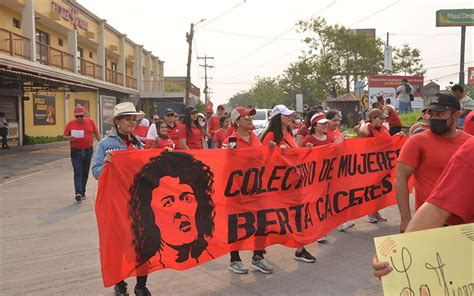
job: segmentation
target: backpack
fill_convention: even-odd
[[[410,101],[414,101],[414,95],[411,93],[412,89],[411,87],[408,83],[404,85],[405,87],[406,94],[407,92],[409,95]]]

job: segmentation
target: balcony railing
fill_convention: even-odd
[[[43,64],[52,66],[56,67],[73,72],[74,72],[73,63],[73,55],[60,50],[54,48],[40,42],[36,42],[37,46],[36,49],[37,61]]]
[[[6,52],[12,56],[18,56],[25,59],[31,59],[30,39],[21,35],[12,32],[2,28],[0,28],[0,51]]]
[[[164,92],[164,85],[162,81],[155,81],[151,80],[149,81],[143,81],[142,84],[142,92],[149,94],[151,93],[155,94]]]
[[[111,69],[106,69],[106,81],[111,83],[119,85],[123,85],[123,74],[118,72]]]
[[[99,65],[79,57],[78,59],[79,65],[79,73],[82,75],[89,76],[96,79],[102,79],[102,66]]]
[[[136,79],[133,77],[127,75],[126,78],[126,87],[134,89],[137,89],[137,79]]]

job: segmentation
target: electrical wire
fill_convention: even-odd
[[[274,37],[269,36],[265,36],[251,35],[235,33],[231,32],[227,32],[213,29],[204,28],[203,30],[217,33],[234,36],[250,38],[261,39],[273,39]],[[289,38],[280,38],[278,40],[298,41],[302,40],[301,39]]]
[[[351,27],[371,17],[391,7],[399,3],[402,0],[399,0],[395,2],[369,15],[357,21],[349,26],[350,27]]]
[[[215,17],[206,22],[203,23],[200,27],[201,29],[204,28],[213,22],[224,16],[229,13],[233,10],[240,6],[241,4],[245,3],[245,0],[242,2],[240,2],[229,9],[227,10]]]

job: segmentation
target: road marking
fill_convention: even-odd
[[[12,183],[13,182],[29,177],[42,173],[46,171],[48,171],[51,169],[46,169],[48,170],[44,170],[33,173],[23,176],[10,180],[7,181],[3,183],[0,183],[0,187],[1,186]]]

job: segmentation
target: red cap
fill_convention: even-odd
[[[75,106],[74,112],[74,116],[84,116],[85,114],[85,108],[81,106],[77,106],[76,108]]]
[[[250,115],[252,116],[256,114],[256,110],[254,109],[250,109],[243,107],[236,107],[231,113],[231,122],[233,123],[241,116]]]
[[[327,120],[324,113],[319,113],[314,115],[313,116],[311,119],[311,125],[313,126],[317,123],[325,123],[329,121],[328,118]]]
[[[206,112],[207,113],[213,113],[213,111],[212,107],[207,107]]]
[[[218,111],[220,109],[224,110],[225,109],[224,105],[220,104],[222,105],[218,105],[217,107]]]

